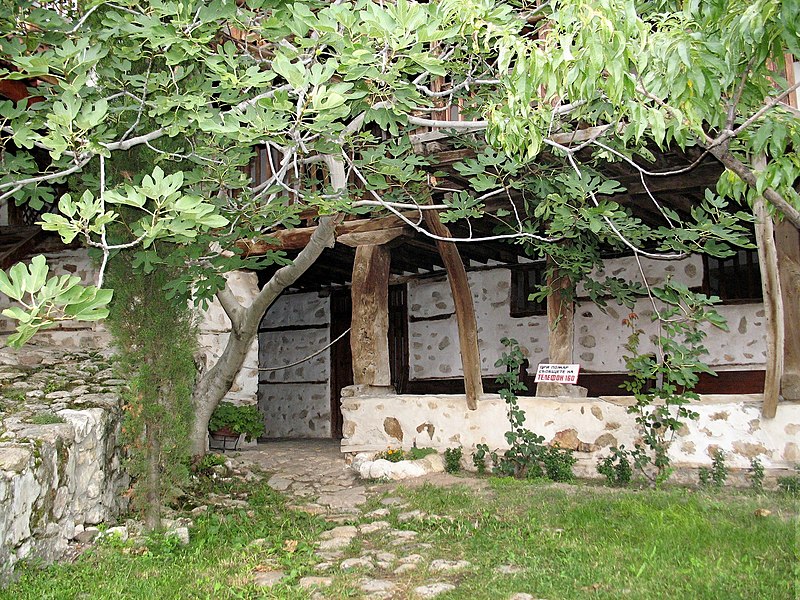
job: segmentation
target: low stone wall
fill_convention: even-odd
[[[352,395],[343,397],[344,435],[341,445],[342,452],[380,451],[388,448],[433,447],[440,451],[451,447],[463,447],[467,458],[479,442],[486,444],[492,449],[508,448],[503,434],[509,429],[505,403],[498,395],[483,395],[476,410],[470,412],[462,395],[392,395],[378,396]],[[701,415],[698,420],[688,422],[677,434],[670,450],[670,458],[675,466],[691,468],[710,465],[713,454],[719,448],[726,453],[727,465],[733,469],[749,467],[751,458],[757,457],[767,469],[787,469],[800,462],[800,403],[781,402],[775,419],[765,419],[760,415],[761,395],[725,396],[704,396],[700,402],[690,407]],[[631,399],[622,397],[580,398],[555,398],[519,397],[519,405],[527,414],[525,425],[551,443],[576,450],[576,474],[595,478],[597,457],[608,454],[610,447],[621,444],[631,448],[637,435],[634,417],[626,411]]]
[[[34,559],[51,562],[64,556],[70,540],[80,539],[85,527],[114,519],[121,509],[122,492],[128,483],[121,466],[118,440],[122,413],[117,389],[123,382],[115,379],[106,358],[97,353],[80,352],[66,355],[58,351],[37,349],[33,347],[17,353],[7,349],[0,350],[0,583],[9,580],[17,560]]]

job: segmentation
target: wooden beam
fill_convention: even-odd
[[[269,251],[280,250],[296,250],[304,248],[317,226],[310,226],[276,231],[269,234],[269,241],[263,240],[241,240],[236,244],[244,250],[247,256],[255,256],[263,254]],[[391,215],[386,217],[368,218],[346,221],[337,226],[336,231],[337,240],[343,235],[388,229],[405,226],[405,222],[398,216]],[[402,214],[412,220],[416,220],[420,217],[418,212],[411,212]]]
[[[465,386],[467,405],[469,409],[476,410],[479,397],[483,394],[480,359],[478,344],[477,325],[473,301],[464,266],[455,243],[437,240],[437,247],[444,263],[453,298],[459,336],[459,342]],[[440,237],[451,237],[449,230],[442,224],[437,211],[425,211],[424,218],[431,232]]]
[[[350,336],[354,383],[358,385],[387,387],[391,385],[391,378],[388,339],[389,318],[388,313],[388,289],[390,266],[390,250],[384,245],[363,245],[356,248],[351,287],[352,311],[351,332]]]
[[[412,231],[410,227],[405,226],[403,227],[393,227],[380,230],[345,233],[337,236],[337,241],[347,246],[354,247],[362,245],[380,245],[385,244],[402,236],[411,234]]]
[[[32,251],[38,241],[44,236],[45,232],[39,226],[31,227],[19,228],[19,236],[14,238],[15,241],[6,249],[0,251],[0,269],[5,270],[21,260],[27,253]]]
[[[653,193],[668,191],[676,191],[688,189],[701,189],[715,186],[724,169],[720,164],[714,163],[706,165],[701,165],[689,172],[673,176],[651,177],[645,176],[646,188],[639,175],[617,176],[611,177],[625,187],[627,195],[646,194],[648,189]]]
[[[773,221],[766,207],[766,200],[759,196],[754,201],[753,210],[756,218],[755,231],[761,275],[766,328],[766,367],[762,415],[766,418],[774,418],[776,414],[784,363],[784,320],[780,281],[778,270],[778,259],[775,241]],[[757,160],[756,168],[761,169],[765,168],[766,162],[763,158]]]
[[[413,273],[417,273],[421,270],[426,271],[433,271],[435,266],[444,268],[444,264],[441,257],[435,245],[419,239],[407,239],[405,243],[393,250],[393,264],[395,263],[405,271]]]

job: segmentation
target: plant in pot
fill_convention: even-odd
[[[262,416],[258,411],[257,407],[252,405],[238,406],[230,402],[222,401],[212,413],[208,427],[210,434],[210,448],[220,450],[235,450],[238,446],[240,435],[244,434],[245,440],[249,441],[263,434],[265,429]]]

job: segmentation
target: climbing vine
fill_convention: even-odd
[[[504,337],[500,341],[506,349],[499,360],[495,363],[495,367],[503,367],[507,369],[496,378],[503,386],[499,392],[507,407],[507,415],[511,428],[504,435],[510,447],[500,456],[497,451],[490,452],[487,444],[478,444],[473,461],[478,466],[489,456],[493,465],[492,472],[497,475],[519,478],[538,478],[545,477],[555,481],[568,481],[574,478],[572,468],[576,461],[571,451],[544,445],[544,437],[535,433],[524,426],[526,415],[524,410],[519,407],[517,393],[528,389],[519,377],[519,370],[525,358],[516,340]]]
[[[133,479],[132,487],[134,506],[145,513],[146,526],[151,530],[160,528],[160,512],[162,504],[175,497],[188,476],[188,433],[192,416],[191,396],[196,370],[194,359],[197,342],[192,311],[185,301],[168,297],[163,288],[176,276],[167,269],[160,269],[147,274],[133,268],[133,254],[122,254],[112,263],[108,274],[116,291],[107,324],[113,336],[118,356],[118,368],[130,383],[124,398],[125,404],[124,436],[128,454],[128,469]]]
[[[684,425],[686,420],[695,420],[699,415],[688,406],[700,397],[693,391],[701,373],[715,374],[702,359],[708,352],[703,342],[707,335],[704,325],[711,325],[727,331],[725,319],[712,307],[719,299],[694,292],[684,285],[668,280],[662,286],[649,289],[653,307],[652,320],[657,323],[658,333],[646,341],[642,339],[644,331],[639,325],[639,316],[632,311],[622,322],[631,331],[625,349],[630,353],[624,356],[630,378],[622,386],[633,394],[635,403],[627,409],[635,418],[639,434],[632,451],[621,446],[611,448],[612,455],[600,458],[597,470],[613,483],[624,484],[630,480],[629,465],[652,483],[657,485],[667,480],[672,472],[668,451],[676,434]],[[653,351],[646,351],[642,348],[648,341]]]

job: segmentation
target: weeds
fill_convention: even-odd
[[[750,465],[749,479],[752,490],[758,493],[763,493],[763,486],[765,475],[763,466],[758,458],[751,458]]]
[[[461,469],[462,447],[447,448],[444,453],[445,463],[445,468],[446,472],[453,474],[460,472]]]
[[[39,425],[45,425],[65,423],[66,422],[64,418],[51,412],[42,412],[34,415],[27,419],[27,422],[32,424]]]
[[[390,448],[377,454],[375,458],[378,459],[383,459],[393,463],[397,463],[404,460],[418,460],[430,455],[436,453],[436,449],[427,447],[421,448],[415,446],[407,451],[403,451],[402,449],[396,449]]]
[[[800,466],[796,466],[796,471],[798,471],[797,475],[779,477],[777,480],[777,484],[778,490],[789,496],[796,497],[800,496]]]
[[[698,474],[701,486],[706,487],[722,488],[727,480],[728,470],[725,460],[725,455],[724,451],[717,449],[712,459],[712,465],[710,469],[706,467],[700,467]]]
[[[428,447],[419,448],[415,446],[405,452],[405,460],[417,460],[425,458],[425,457],[436,453],[436,449]]]

